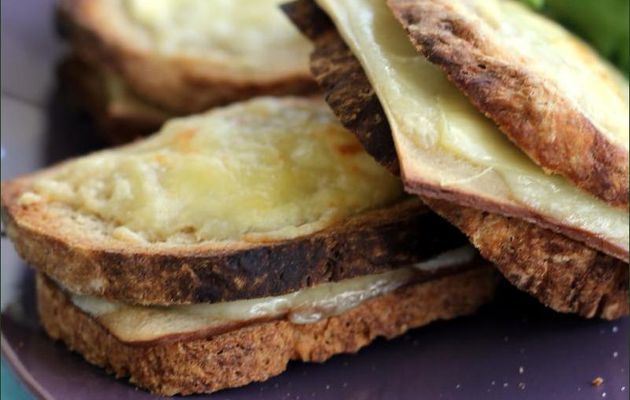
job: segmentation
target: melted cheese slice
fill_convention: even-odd
[[[414,49],[406,34],[382,0],[316,0],[333,20],[338,30],[361,63],[382,104],[391,127],[405,181],[441,193],[465,204],[516,215],[542,224],[581,240],[590,235],[596,238],[593,246],[617,256],[627,258],[629,237],[629,221],[627,212],[609,206],[602,201],[576,188],[560,176],[546,174],[502,134],[493,123],[474,108],[437,67],[433,66]],[[575,236],[574,232],[587,232]]]
[[[168,121],[160,132],[141,142],[116,149],[99,152],[64,164],[34,183],[33,190],[42,200],[76,214],[103,222],[111,231],[105,233],[118,239],[139,242],[196,243],[207,241],[252,241],[285,239],[315,232],[358,213],[388,205],[403,198],[401,183],[366,154],[354,136],[342,127],[322,101],[292,98],[259,98],[202,114]]]
[[[79,308],[97,319],[106,329],[120,340],[127,342],[138,342],[151,341],[170,336],[203,333],[221,332],[246,323],[262,319],[266,320],[286,317],[294,324],[303,324],[314,323],[326,318],[343,313],[370,299],[390,292],[402,286],[432,275],[441,270],[470,264],[476,258],[476,252],[469,245],[442,254],[434,258],[412,266],[378,274],[369,275],[303,289],[286,295],[221,303],[168,306],[133,306],[111,302],[96,297],[81,295],[72,295],[71,300]]]
[[[257,72],[274,66],[275,72],[305,70],[311,45],[297,31],[282,13],[278,6],[284,1],[278,0],[123,0],[127,16],[130,22],[144,30],[155,50],[164,55],[180,55],[186,57],[209,57],[231,68],[248,72]]]

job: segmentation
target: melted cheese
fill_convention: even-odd
[[[146,0],[124,0],[129,20],[144,29],[151,39],[157,51],[167,55],[180,55],[196,57],[207,55],[226,64],[231,68],[249,71],[268,68],[272,65],[279,70],[293,71],[306,68],[310,45],[289,22],[279,8],[282,0]]]
[[[332,283],[327,283],[279,296],[219,303],[170,306],[132,306],[83,295],[72,295],[71,300],[80,309],[96,318],[113,334],[122,341],[133,342],[154,340],[162,337],[230,327],[230,324],[241,323],[258,319],[279,318],[285,316],[292,322],[298,324],[314,323],[326,318],[343,313],[370,299],[390,292],[417,279],[421,274],[434,273],[439,270],[469,264],[475,259],[476,253],[469,245],[448,252],[422,263],[379,274],[369,275]]]
[[[558,225],[589,232],[627,253],[629,238],[629,221],[627,212],[609,206],[602,201],[574,187],[561,177],[547,174],[537,166],[502,134],[493,123],[476,110],[439,69],[418,54],[400,25],[382,0],[317,0],[318,4],[331,16],[338,30],[361,63],[386,112],[397,148],[404,177],[418,178],[445,191],[463,192],[486,200],[527,209]],[[504,24],[497,16],[497,9],[489,5],[483,9],[487,19],[495,24]]]
[[[369,157],[352,134],[344,130],[321,100],[260,98],[202,114],[169,121],[159,132],[148,139],[122,148],[99,152],[67,163],[34,183],[33,189],[45,201],[70,208],[79,214],[97,218],[111,226],[111,235],[119,240],[182,243],[236,240],[271,240],[289,238],[317,231],[357,213],[390,204],[404,196],[400,182]]]

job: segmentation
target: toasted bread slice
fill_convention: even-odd
[[[539,165],[548,171],[561,174],[578,186],[614,206],[628,208],[629,124],[628,81],[584,43],[555,23],[539,15],[520,2],[509,0],[388,0],[389,6],[408,34],[415,47],[430,61],[443,69],[453,83],[468,96],[474,105],[497,124],[505,134]]]
[[[116,74],[85,62],[75,56],[69,56],[60,65],[58,71],[62,87],[69,93],[73,101],[80,109],[84,110],[95,120],[104,139],[113,144],[123,144],[158,131],[164,122],[174,116],[172,113],[144,101],[133,94]]]
[[[280,294],[319,283],[382,271],[421,260],[465,243],[465,238],[416,200],[405,195],[398,180],[365,154],[355,137],[338,123],[323,101],[318,99],[262,98],[167,122],[161,132],[145,140],[121,148],[99,152],[2,184],[2,204],[7,233],[24,259],[73,291],[131,303],[162,304],[220,301]]]
[[[618,318],[628,313],[628,264],[550,230],[539,227],[529,222],[458,205],[442,200],[420,196],[428,205],[464,232],[484,257],[493,262],[504,276],[513,284],[533,295],[543,303],[557,311],[576,313],[586,317]],[[382,106],[360,64],[326,15],[311,0],[303,0],[284,6],[285,10],[295,23],[314,43],[315,49],[311,57],[311,67],[315,77],[326,94],[326,100],[341,122],[358,137],[360,141],[375,159],[395,173],[399,169],[395,149],[385,147],[393,145],[389,124]]]
[[[377,0],[347,0],[339,1],[319,0],[330,14],[344,39],[361,63],[380,100],[388,119],[400,163],[401,175],[408,191],[425,196],[444,199],[474,208],[527,220],[556,231],[623,260],[628,260],[629,234],[629,214],[623,209],[614,207],[574,186],[561,176],[546,174],[502,134],[491,121],[483,116],[446,78],[443,73],[417,52],[409,42],[405,33],[386,6]]]
[[[211,107],[260,95],[278,95],[311,93],[315,87],[306,67],[309,45],[289,23],[277,8],[278,0],[249,1],[209,2],[202,0],[157,0],[148,2],[132,0],[62,0],[59,4],[59,24],[76,54],[92,64],[101,65],[114,71],[134,93],[146,101],[176,114],[186,114],[203,111]]]
[[[119,378],[126,377],[134,384],[161,395],[206,393],[268,379],[283,372],[290,360],[322,362],[336,354],[356,352],[378,337],[392,338],[402,334],[409,329],[425,325],[436,320],[444,320],[470,314],[492,298],[496,280],[491,268],[476,268],[468,271],[454,273],[438,278],[409,285],[369,300],[341,314],[311,324],[297,324],[283,318],[241,327],[218,335],[157,342],[141,345],[121,341],[114,336],[97,320],[74,305],[68,295],[51,280],[38,273],[37,282],[37,301],[42,324],[51,337],[62,341],[71,349],[80,353],[91,363],[105,368]]]

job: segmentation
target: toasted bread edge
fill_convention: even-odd
[[[453,83],[459,88],[480,111],[493,120],[508,137],[542,168],[562,175],[579,187],[615,207],[628,208],[629,190],[629,156],[627,150],[610,141],[604,133],[595,127],[588,117],[559,92],[550,90],[549,85],[519,65],[511,65],[505,62],[501,52],[501,47],[489,45],[486,38],[479,37],[474,26],[463,19],[447,1],[426,1],[388,0],[388,5],[409,36],[416,49],[431,62],[439,66]]]
[[[428,210],[419,200],[411,198],[403,199],[394,204],[358,214],[317,232],[290,239],[255,242],[235,241],[233,245],[206,243],[196,245],[164,246],[126,242],[107,237],[91,238],[72,222],[49,210],[46,203],[20,204],[19,198],[42,172],[2,184],[2,215],[8,235],[20,256],[38,270],[44,272],[74,292],[99,296],[118,301],[139,304],[160,304],[213,302],[278,295],[321,283],[381,272],[417,262],[464,244],[467,240],[459,231]]]

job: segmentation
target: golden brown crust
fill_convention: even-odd
[[[85,227],[76,225],[72,220],[48,209],[46,203],[20,204],[18,200],[40,173],[2,184],[2,213],[7,233],[21,257],[37,269],[44,272],[73,291],[130,303],[151,304],[214,302],[283,294],[307,286],[380,272],[423,260],[463,244],[467,240],[456,229],[443,221],[415,199],[403,199],[395,204],[359,214],[320,231],[292,239],[266,242],[237,242],[219,245],[208,242],[194,245],[131,244],[104,235],[89,237]]]
[[[551,87],[551,83],[531,72],[528,66],[522,62],[506,62],[506,55],[513,52],[486,35],[482,37],[477,27],[463,16],[457,7],[452,7],[450,0],[388,0],[388,5],[407,32],[413,44],[428,60],[442,68],[453,83],[468,96],[474,105],[488,117],[494,120],[504,133],[538,164],[547,170],[563,175],[576,185],[616,207],[628,207],[629,161],[627,149],[612,141],[562,92]]]
[[[603,254],[557,234],[521,220],[499,216],[439,200],[424,198],[426,204],[465,233],[484,258],[493,262],[502,274],[517,287],[533,295],[546,305],[558,311],[575,313],[589,318],[596,316],[607,319],[616,319],[628,314],[628,265],[622,261]]]
[[[38,273],[37,295],[40,318],[45,329],[52,338],[62,340],[69,348],[82,354],[89,362],[105,368],[119,378],[128,377],[132,383],[162,395],[205,393],[265,380],[284,371],[289,360],[322,362],[336,354],[356,352],[378,337],[394,338],[411,328],[422,326],[436,320],[443,320],[473,313],[492,298],[496,281],[494,273],[490,268],[483,267],[399,289],[392,293],[372,299],[345,313],[314,324],[296,325],[285,320],[266,322],[243,328],[214,337],[144,346],[134,346],[117,340],[93,319],[72,304],[64,293],[49,279]]]
[[[466,234],[484,257],[495,264],[511,283],[531,294],[545,304],[557,311],[578,313],[583,316],[613,319],[628,314],[628,264],[623,262],[552,231],[537,226],[528,222],[457,205],[457,198],[451,199],[454,203],[422,196],[425,202]],[[312,67],[315,77],[325,90],[326,100],[335,99],[329,104],[337,116],[360,115],[362,108],[361,101],[374,112],[382,113],[380,117],[372,117],[371,121],[386,121],[387,129],[379,122],[373,130],[369,122],[362,125],[347,124],[346,127],[360,137],[362,142],[371,141],[384,145],[380,135],[392,135],[382,108],[374,107],[374,101],[378,101],[374,92],[364,89],[369,82],[359,63],[336,31],[333,24],[311,0],[293,2],[288,15],[313,41],[316,47],[312,56]],[[383,149],[378,153],[369,153],[385,166],[392,165],[392,160],[381,155],[391,153]],[[363,82],[355,86],[345,83],[346,78],[350,82]],[[351,78],[345,76],[346,71],[354,71]],[[360,90],[362,94],[353,92],[353,87]],[[341,122],[348,121],[347,117],[340,117]]]
[[[464,191],[458,189],[444,188],[438,188],[432,183],[417,177],[404,177],[405,189],[408,193],[416,194],[423,199],[435,199],[442,200],[483,211],[511,218],[516,218],[552,231],[558,235],[563,236],[583,245],[628,263],[629,254],[624,242],[613,242],[593,232],[567,225],[550,217],[541,215],[534,210],[515,205],[509,202],[505,202],[500,199],[488,199],[471,195]]]
[[[98,0],[64,0],[59,3],[58,18],[60,29],[67,38],[76,54],[86,61],[110,68],[118,73],[129,87],[140,97],[176,114],[187,114],[203,111],[209,108],[261,95],[311,94],[316,90],[316,86],[307,71],[294,71],[286,74],[266,77],[255,77],[235,76],[225,65],[205,64],[199,60],[181,57],[163,57],[134,44],[130,38],[121,37],[122,33],[112,27],[109,15],[104,15],[103,1]]]
[[[118,99],[113,99],[108,95],[103,76],[93,67],[75,56],[70,56],[62,61],[58,69],[58,73],[63,90],[70,94],[71,99],[76,106],[88,113],[98,126],[98,131],[105,140],[114,145],[124,144],[158,131],[166,120],[174,116],[168,111],[156,112],[148,112],[128,105]]]

